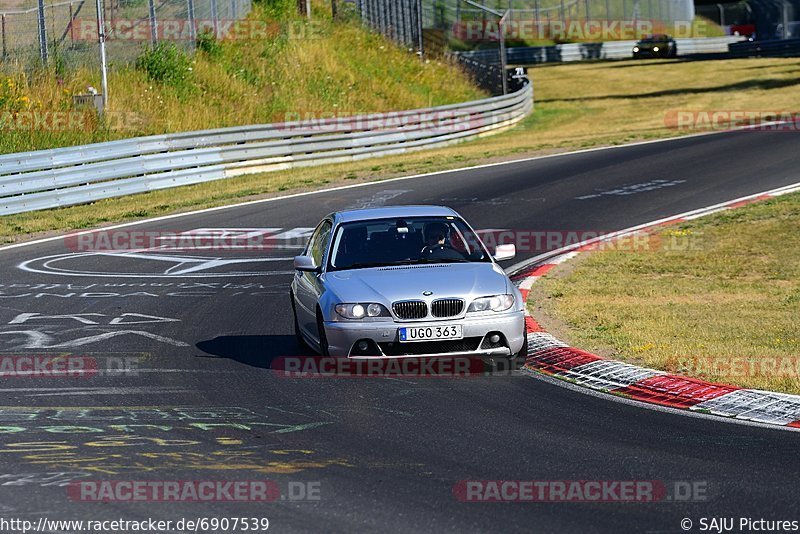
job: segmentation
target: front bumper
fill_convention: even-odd
[[[351,322],[337,321],[324,323],[330,356],[348,357],[356,359],[437,357],[458,356],[510,356],[518,353],[526,342],[524,315],[522,311],[490,315],[470,316],[434,321],[406,322],[385,321],[377,322]],[[398,337],[398,328],[409,327],[439,326],[443,324],[461,324],[464,338],[461,343],[452,341],[409,343],[400,343]],[[358,351],[357,344],[361,341],[366,341],[371,348],[367,351]],[[490,343],[488,334],[499,334],[501,341],[497,343]]]

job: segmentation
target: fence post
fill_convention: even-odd
[[[789,3],[785,0],[782,3],[782,10],[781,14],[782,22],[782,39],[789,39]]]
[[[47,35],[46,29],[45,10],[44,0],[38,0],[38,32],[40,51],[41,63],[46,64],[48,60]]]
[[[69,7],[69,21],[67,29],[69,33],[71,42],[74,46],[74,34],[73,27],[74,19],[73,6],[71,1]]]
[[[7,53],[6,30],[6,15],[4,12],[2,15],[2,59],[5,61],[7,58]]]
[[[419,53],[420,59],[423,59],[424,51],[423,47],[424,43],[423,34],[423,25],[422,0],[417,0],[416,4],[417,12],[417,19],[418,41]]]
[[[157,43],[158,39],[157,24],[155,6],[154,0],[148,0],[149,8],[149,21],[151,33],[151,44],[155,45]]]
[[[197,36],[196,29],[195,13],[194,4],[194,0],[187,0],[187,17],[189,26],[190,38],[196,46],[196,40]]]
[[[218,15],[217,4],[216,0],[210,0],[211,10],[212,24],[215,38],[219,39],[220,35],[219,34],[219,26]]]
[[[107,112],[109,99],[108,90],[107,61],[105,44],[106,40],[104,16],[104,6],[102,0],[96,0],[96,11],[99,49],[100,54],[102,83],[102,93],[103,113]]]
[[[505,38],[505,28],[506,20],[510,12],[506,11],[500,19],[498,26],[499,26],[500,42],[501,78],[502,90],[504,95],[508,94],[508,88],[506,76],[507,72],[507,62]]]

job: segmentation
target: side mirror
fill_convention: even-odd
[[[494,257],[495,261],[502,261],[509,260],[513,259],[516,255],[516,248],[514,244],[505,244],[503,245],[497,245],[495,250]]]
[[[308,272],[319,273],[321,270],[321,268],[315,264],[313,258],[309,256],[302,255],[294,257],[294,269],[298,271],[304,272]]]

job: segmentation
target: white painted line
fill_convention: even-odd
[[[800,181],[786,186],[737,198],[710,206],[689,211],[638,225],[590,239],[541,254],[532,258],[519,262],[506,269],[506,273],[511,275],[537,264],[542,263],[546,260],[574,251],[585,246],[601,242],[605,242],[637,232],[680,219],[696,218],[725,209],[730,205],[767,195],[776,196],[800,190]]]

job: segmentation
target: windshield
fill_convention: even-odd
[[[460,218],[448,217],[421,217],[398,219],[382,219],[341,224],[336,233],[330,257],[330,270],[338,270],[411,264],[434,263],[490,262],[491,258],[477,237]]]

